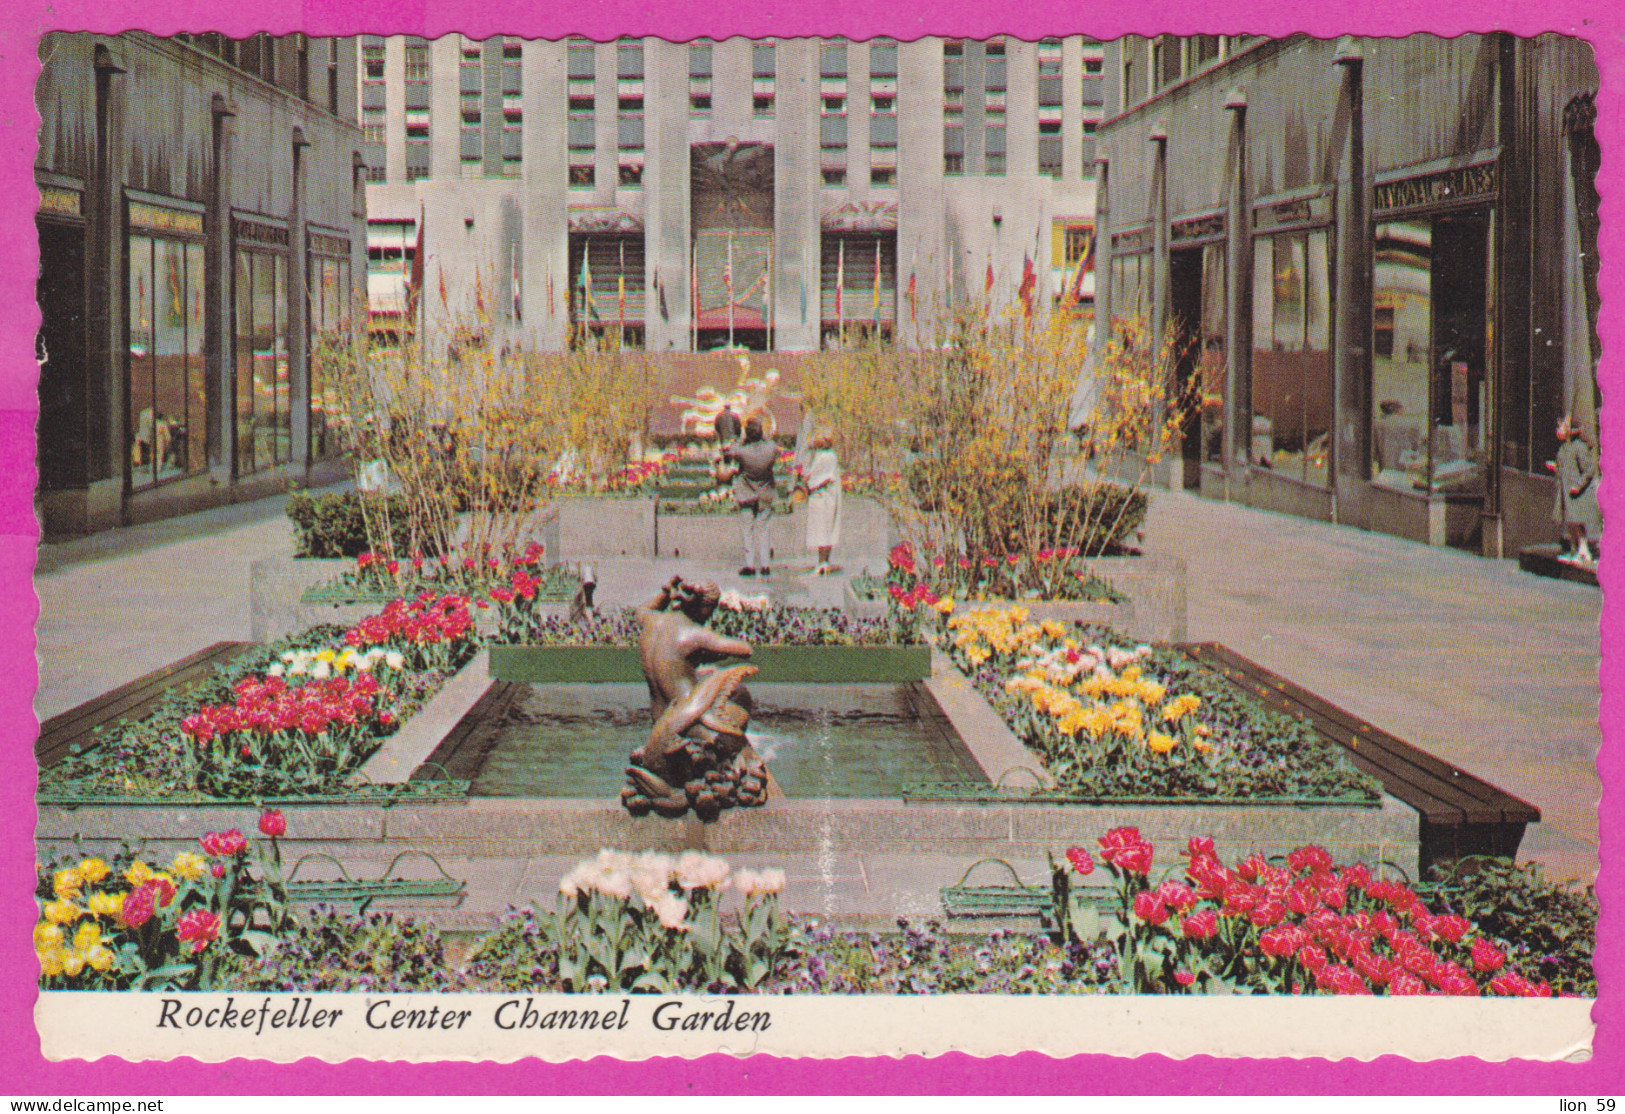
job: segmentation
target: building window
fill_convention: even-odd
[[[643,81],[644,76],[644,53],[642,41],[631,39],[617,42],[617,78],[623,80]]]
[[[568,75],[567,106],[568,184],[570,188],[587,189],[595,187],[596,117],[596,86],[594,44],[573,40],[567,47],[567,69]]]
[[[369,314],[369,332],[381,335],[399,335],[406,309],[406,291],[415,257],[417,224],[415,220],[404,221],[369,219],[367,223],[367,302]]]
[[[409,83],[427,84],[430,79],[430,55],[428,43],[421,39],[409,39],[405,46],[405,81]]]
[[[775,111],[776,83],[776,60],[775,43],[769,42],[752,42],[752,111],[755,118],[772,118]]]
[[[1330,486],[1330,439],[1332,416],[1331,320],[1329,234],[1324,228],[1308,231],[1259,236],[1254,239],[1251,465],[1312,486],[1326,488]]]
[[[127,241],[129,346],[126,363],[129,394],[127,447],[131,488],[140,488],[203,471],[207,464],[203,294],[204,273],[202,240],[132,233]]]
[[[846,180],[846,168],[842,166],[826,166],[821,169],[823,185],[829,187],[844,187]]]
[[[1484,208],[1377,223],[1373,265],[1372,482],[1398,491],[1471,494],[1482,493],[1495,429],[1491,392],[1493,351],[1491,332],[1495,284],[1489,261],[1494,228],[1491,210]]]
[[[365,36],[362,43],[362,83],[382,83],[385,78],[385,43],[381,37],[373,36]]]
[[[871,167],[870,183],[874,186],[895,186],[897,182],[897,169],[895,165],[883,165],[877,163]]]
[[[483,51],[480,43],[465,40],[461,50],[459,70],[461,128],[460,133],[460,157],[462,176],[467,179],[484,177],[483,92]]]
[[[288,265],[286,254],[240,248],[236,251],[235,314],[236,338],[235,361],[237,456],[238,474],[266,469],[291,460],[291,389],[286,320]]]
[[[1000,123],[996,125],[990,121],[985,133],[985,173],[989,176],[1003,176],[1006,170],[1006,149],[1007,129]]]
[[[354,294],[350,278],[350,263],[347,256],[314,252],[308,257],[309,327],[311,341],[307,348],[310,353],[310,438],[313,455],[321,458],[335,453],[342,447],[337,427],[343,414],[338,377],[328,375],[328,353],[337,354],[347,344]]]
[[[844,41],[835,40],[821,42],[819,52],[821,77],[838,77],[844,79],[847,75],[847,45]]]
[[[708,40],[699,40],[689,45],[689,85],[690,115],[697,117],[709,117],[712,107],[712,86],[713,44]]]
[[[898,44],[892,39],[876,39],[870,42],[869,51],[870,74],[872,79],[896,79],[898,72]]]
[[[503,177],[520,177],[522,172],[523,120],[523,41],[513,37],[504,37],[501,60],[501,81],[503,104],[501,146]]]
[[[421,38],[409,37],[405,43],[405,127],[406,131],[405,172],[408,180],[417,180],[429,177],[430,147],[429,84],[431,76],[429,43]]]

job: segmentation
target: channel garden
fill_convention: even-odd
[[[797,414],[833,438],[845,476],[840,576],[795,576],[802,511],[786,481],[774,526],[775,576],[735,583],[739,531],[710,430],[652,436],[654,357],[601,347],[533,354],[474,345],[366,351],[329,338],[317,366],[349,445],[359,490],[289,498],[299,558],[255,571],[255,643],[223,643],[45,723],[40,738],[39,919],[33,934],[43,987],[68,989],[419,990],[849,993],[925,992],[1594,995],[1595,898],[1510,862],[1534,809],[1216,645],[1185,643],[1183,568],[1140,545],[1151,479],[1195,399],[1173,390],[1180,352],[1133,320],[1117,322],[1080,421],[1074,389],[1084,371],[1084,328],[1063,313],[1037,322],[973,309],[941,322],[937,347],[907,352],[868,342],[802,357]],[[638,645],[654,614],[748,645],[749,701],[703,670],[704,701],[651,719]],[[913,879],[854,908],[823,901],[794,865],[826,850],[951,864],[950,885]],[[482,879],[519,875],[534,858],[577,863],[553,872],[536,901],[505,909]],[[655,810],[637,775],[651,755],[681,758]],[[734,732],[761,777],[735,777],[719,757]],[[674,618],[707,579],[728,581],[710,605]],[[789,482],[797,430],[778,429]]]

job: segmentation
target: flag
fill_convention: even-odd
[[[619,250],[619,265],[617,273],[617,319],[620,326],[624,328],[626,313],[625,267],[624,254],[624,241],[620,241]]]
[[[475,295],[477,316],[483,321],[486,315],[486,308],[484,299],[483,284],[481,273],[477,264],[476,269],[476,278]]]
[[[1024,253],[1023,273],[1018,289],[1018,295],[1022,302],[1024,315],[1029,319],[1033,316],[1033,297],[1036,287],[1036,275],[1030,254]]]
[[[838,241],[838,262],[835,289],[835,315],[838,328],[843,322],[844,257],[844,239]]]
[[[548,312],[549,319],[553,318],[556,309],[553,277],[550,264],[546,276],[546,289]]]
[[[515,323],[522,323],[521,278],[517,258],[517,244],[512,248],[512,272],[511,276],[512,298],[512,315]]]
[[[662,320],[670,321],[666,297],[666,292],[657,266],[654,272],[653,279],[657,295],[659,312]]]
[[[439,294],[443,309],[447,308],[448,299],[447,290],[443,267],[437,267]]]
[[[580,274],[580,284],[583,299],[582,308],[582,319],[594,319],[598,316],[592,294],[592,280],[588,246],[583,243],[582,268]]]
[[[882,266],[882,254],[880,242],[876,240],[875,245],[875,264],[872,294],[871,312],[874,323],[878,328],[880,317]]]
[[[911,325],[917,326],[917,249],[911,257],[911,266],[907,292],[907,297],[910,313]]]
[[[733,256],[733,239],[730,231],[727,238],[724,272],[724,283],[729,305],[731,306],[734,301]]]
[[[986,268],[985,283],[985,293],[991,294],[995,283],[995,278],[993,264],[990,258]]]
[[[801,324],[806,324],[808,307],[807,300],[807,288],[804,275],[799,278],[799,303]]]

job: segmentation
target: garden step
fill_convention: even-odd
[[[1380,779],[1386,791],[1418,811],[1421,821],[1421,868],[1474,855],[1514,856],[1528,824],[1540,822],[1539,809],[1483,780],[1389,734],[1215,642],[1181,646],[1192,657],[1214,668],[1269,706],[1311,724],[1320,734],[1343,747],[1356,766]]]
[[[36,760],[42,767],[52,765],[66,757],[75,747],[92,743],[94,729],[118,720],[139,718],[175,689],[193,685],[210,678],[215,666],[225,664],[242,654],[253,643],[236,641],[221,641],[43,722],[35,747]]]

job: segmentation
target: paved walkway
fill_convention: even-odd
[[[1593,877],[1598,865],[1597,684],[1600,593],[1594,588],[1522,574],[1517,565],[1175,493],[1156,492],[1146,528],[1147,551],[1185,558],[1189,572],[1189,637],[1218,641],[1395,734],[1532,802],[1544,815],[1523,842],[1523,857],[1546,863],[1551,877]],[[38,634],[41,681],[35,711],[47,718],[218,640],[249,638],[248,567],[253,559],[292,552],[292,537],[278,498],[42,547],[36,584],[41,606]],[[792,879],[807,879],[814,908],[934,908],[936,887],[955,881],[961,864],[859,863],[833,877],[828,863],[787,862]],[[840,584],[793,567],[767,581],[739,581],[730,568],[698,569],[680,562],[600,564],[600,602],[627,602],[646,597],[671,571],[710,575],[751,592],[769,590],[787,602],[835,604]],[[1035,881],[1044,874],[1037,863],[1018,865]]]

